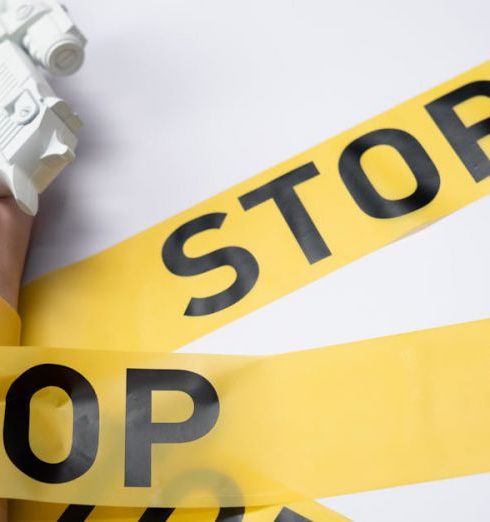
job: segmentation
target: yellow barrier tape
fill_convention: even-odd
[[[3,425],[4,445],[0,452],[0,494],[12,498],[105,505],[201,507],[276,504],[490,471],[490,345],[490,320],[476,322],[333,347],[267,357],[172,354],[31,348],[3,348],[0,376],[0,421]]]
[[[146,522],[310,522],[345,522],[349,520],[313,502],[297,503],[282,507],[274,506],[268,507],[226,508],[204,510],[161,508],[128,508],[120,509],[100,507],[73,505],[68,507],[54,504],[36,504],[36,510],[32,509],[32,504],[24,502],[15,504],[9,512],[9,521],[14,522]]]
[[[238,508],[223,508],[219,510],[205,510],[199,509],[187,510],[168,508],[113,508],[77,505],[61,505],[20,501],[9,501],[9,520],[13,522],[73,522],[95,521],[104,522],[162,522],[170,518],[170,522],[180,521],[199,522],[213,521],[222,522],[325,522],[339,522],[349,520],[318,504],[307,502],[282,507]],[[0,344],[18,343],[20,328],[19,318],[12,308],[0,298]]]
[[[0,345],[13,345],[18,344],[20,337],[20,320],[14,309],[1,298],[0,299]]]
[[[259,307],[488,193],[490,116],[489,87],[490,66],[489,62],[311,150],[94,257],[45,277],[32,285],[23,293],[24,343],[86,348],[90,346],[108,349],[139,349],[169,351]],[[28,508],[29,504],[15,503],[14,514]],[[118,515],[112,514],[111,520],[127,520],[120,509]]]
[[[179,347],[433,221],[489,193],[490,160],[485,151],[490,151],[490,61],[478,67],[214,197],[99,254],[42,278],[25,289],[22,302],[24,344],[84,348],[88,346],[110,349],[168,351]]]

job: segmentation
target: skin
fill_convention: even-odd
[[[21,283],[25,260],[27,252],[32,224],[32,218],[23,213],[17,206],[12,198],[8,197],[0,198],[0,295],[15,308],[17,308],[19,292]]]
[[[12,198],[8,197],[0,197],[0,295],[17,310],[19,293],[25,261],[27,253],[32,223],[32,218],[20,211]],[[7,502],[0,499],[0,522],[7,522]]]

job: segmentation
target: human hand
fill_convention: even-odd
[[[0,197],[0,296],[17,309],[19,291],[27,252],[33,219],[20,210],[12,197]]]

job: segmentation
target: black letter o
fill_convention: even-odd
[[[433,162],[417,139],[407,132],[397,129],[380,129],[364,135],[350,143],[342,153],[339,163],[339,169],[342,180],[360,209],[370,216],[376,218],[392,218],[402,216],[423,207],[432,201],[439,191],[440,179],[437,169]],[[376,190],[366,175],[361,164],[362,155],[369,149],[379,145],[388,145],[398,151],[411,170],[417,182],[417,189],[409,196],[398,200],[384,199]]]
[[[96,394],[89,382],[79,373],[69,367],[52,364],[44,364],[29,369],[16,379],[7,392],[4,426],[4,443],[6,452],[14,465],[29,477],[42,482],[55,484],[68,482],[82,476],[92,465],[97,455],[99,430],[99,408]],[[73,404],[73,438],[70,453],[66,459],[58,463],[48,463],[39,459],[32,450],[29,441],[30,402],[32,397],[37,391],[51,386],[60,388],[68,394]]]

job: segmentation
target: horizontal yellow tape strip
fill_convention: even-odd
[[[483,196],[490,192],[490,140],[490,61],[478,67],[220,194],[93,257],[43,277],[25,289],[22,300],[23,344],[85,348],[89,346],[109,349],[170,351],[254,310]]]
[[[4,445],[0,452],[0,497],[102,505],[201,507],[276,504],[490,471],[490,320],[476,322],[338,346],[268,357],[168,354],[36,348],[2,348],[0,371],[0,421],[3,425]]]

